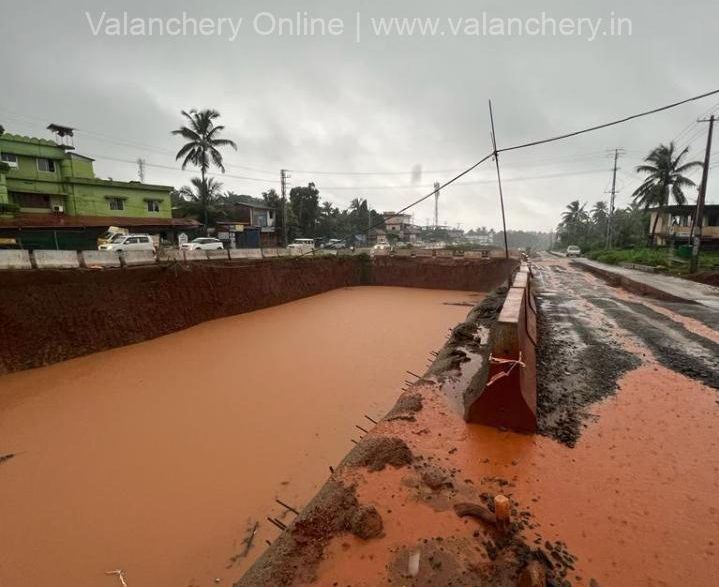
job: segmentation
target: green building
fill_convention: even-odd
[[[51,124],[48,128],[56,134],[58,141],[28,137],[4,133],[0,137],[0,244],[28,248],[95,249],[97,236],[112,226],[126,228],[132,232],[153,234],[163,243],[174,244],[182,231],[191,237],[201,225],[193,219],[172,219],[170,186],[152,185],[134,181],[120,181],[101,179],[95,176],[92,159],[75,152],[72,143],[73,129]]]

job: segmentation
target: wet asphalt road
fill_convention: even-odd
[[[616,391],[618,379],[626,372],[652,361],[719,391],[719,312],[696,304],[663,302],[631,294],[620,288],[615,288],[564,259],[546,255],[533,265],[539,313],[540,345],[538,349],[538,418],[541,432],[571,446],[577,442],[585,420],[592,417],[588,410],[591,405]]]

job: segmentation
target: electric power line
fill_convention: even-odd
[[[610,122],[597,125],[580,130],[549,138],[534,141],[505,148],[497,149],[498,153],[521,149],[557,141],[620,124],[639,118],[664,111],[695,101],[705,98],[709,96],[719,94],[719,89],[709,92],[667,105],[621,118]]]
[[[527,148],[574,137],[579,135],[628,122],[635,119],[664,111],[714,95],[719,94],[719,88],[706,93],[646,111],[624,117],[624,118],[549,138],[534,141],[501,149],[496,148],[478,161],[437,188],[436,185],[430,192],[379,222],[369,226],[367,232],[383,223],[390,218],[395,218],[403,213],[434,195],[438,189],[442,190],[455,182],[478,167],[486,161],[500,153]],[[309,254],[305,253],[299,256]]]

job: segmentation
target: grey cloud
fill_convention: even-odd
[[[509,145],[590,125],[711,89],[718,43],[713,26],[719,7],[707,0],[683,4],[640,1],[585,6],[566,0],[491,2],[306,2],[170,2],[133,0],[121,3],[80,1],[19,3],[4,7],[0,30],[6,50],[0,53],[0,68],[3,72],[0,118],[8,130],[44,135],[46,122],[57,121],[79,127],[78,149],[98,158],[98,172],[115,177],[134,177],[133,160],[140,156],[161,167],[148,167],[148,180],[180,186],[192,175],[172,170],[177,142],[168,132],[180,122],[179,109],[210,106],[218,108],[240,151],[227,154],[228,172],[223,181],[228,189],[255,194],[278,184],[279,168],[363,171],[407,171],[406,176],[294,175],[295,183],[316,180],[324,196],[341,205],[360,195],[380,209],[396,209],[430,190],[411,185],[409,170],[418,163],[426,170],[463,168],[489,151],[488,98],[494,101],[500,145]],[[530,16],[542,11],[557,17],[605,17],[612,11],[633,19],[633,37],[595,40],[547,38],[374,38],[363,28],[363,41],[357,45],[352,34],[337,38],[260,37],[245,30],[234,43],[222,38],[93,38],[84,12],[169,17],[185,11],[194,16],[250,18],[264,10],[287,16],[303,10],[314,16],[340,16],[351,26],[358,10],[365,28],[371,16],[474,16],[485,10],[496,16]],[[576,198],[592,202],[604,198],[611,164],[603,150],[624,146],[621,202],[626,202],[633,185],[631,168],[657,143],[670,140],[719,98],[559,144],[501,156],[510,227],[547,229],[555,225],[566,202]],[[443,195],[440,216],[453,224],[500,226],[495,184],[485,183],[450,187]],[[416,222],[433,216],[431,201],[416,208]],[[491,166],[467,177],[469,181],[494,178]],[[698,133],[690,147],[696,156],[703,150],[703,139]],[[450,176],[424,172],[422,185]],[[364,189],[384,185],[402,185],[404,189]],[[230,176],[256,176],[264,181],[249,181]],[[685,18],[686,14],[703,14],[702,19]]]

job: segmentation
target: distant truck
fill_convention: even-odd
[[[97,239],[97,244],[98,246],[110,244],[116,235],[125,235],[129,234],[129,229],[113,226],[109,226],[107,230],[99,235]]]

